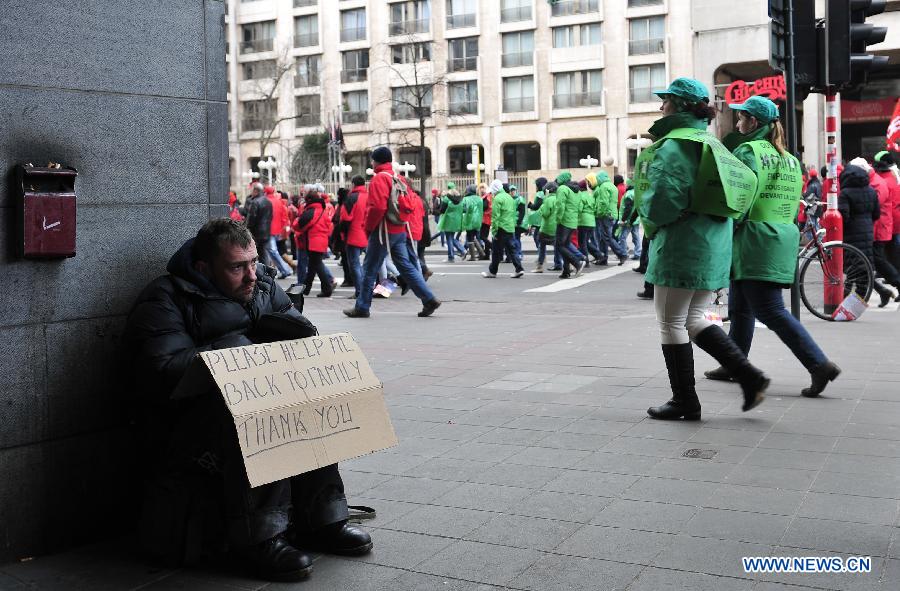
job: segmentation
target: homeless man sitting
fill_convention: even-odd
[[[195,562],[201,555],[228,547],[248,563],[262,579],[281,581],[299,580],[309,574],[313,562],[306,551],[351,555],[364,554],[372,548],[370,534],[347,523],[348,507],[337,464],[253,488],[249,485],[232,418],[215,388],[197,391],[173,401],[171,394],[199,352],[263,342],[313,336],[317,329],[293,307],[290,298],[275,282],[275,271],[258,262],[257,247],[245,226],[228,218],[210,220],[168,261],[167,274],[151,282],[140,295],[128,318],[126,332],[137,391],[139,436],[147,467],[140,530],[143,547],[157,559],[179,564]]]

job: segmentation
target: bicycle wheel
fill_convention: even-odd
[[[843,284],[842,300],[852,292],[856,292],[864,301],[868,301],[874,286],[874,269],[868,258],[857,248],[849,244],[837,243],[823,245],[822,254],[815,250],[801,265],[799,278],[800,296],[805,306],[813,315],[826,320],[833,320],[830,310],[826,310],[825,301],[825,286]],[[833,260],[836,253],[843,254],[843,272],[841,276],[834,276],[824,264]]]

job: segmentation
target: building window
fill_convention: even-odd
[[[421,43],[412,43],[392,46],[392,64],[412,64],[424,61],[431,61],[431,42],[423,42]]]
[[[296,8],[315,6],[318,4],[318,0],[293,0],[293,7]]]
[[[390,24],[389,31],[390,35],[399,35],[419,33],[427,33],[430,29],[430,0],[408,0],[390,4]]]
[[[532,19],[532,8],[533,0],[502,0],[501,5],[501,23],[516,22],[528,20]]]
[[[590,13],[599,11],[599,0],[563,0],[556,2],[551,5],[551,16],[564,16]]]
[[[601,45],[601,26],[598,22],[589,24],[554,27],[552,30],[552,42],[554,48],[560,48],[597,45]]]
[[[554,86],[553,107],[557,109],[591,106],[599,106],[603,104],[602,81],[602,70],[591,70],[587,71],[558,73],[553,75],[554,79]]]
[[[476,80],[461,82],[448,83],[449,99],[449,109],[450,115],[474,115],[478,113],[478,86]]]
[[[295,117],[295,127],[310,127],[319,126],[321,122],[320,107],[320,96],[316,94],[296,97],[295,102],[296,108]]]
[[[342,53],[342,61],[341,82],[345,83],[367,81],[367,70],[369,66],[369,49],[362,50],[346,51]]]
[[[366,13],[365,8],[341,11],[341,41],[346,42],[362,40],[366,40]]]
[[[476,70],[477,66],[478,48],[478,37],[465,38],[455,39],[448,41],[449,54],[448,67],[449,72],[467,71]]]
[[[512,112],[534,111],[534,81],[533,76],[525,76],[523,77],[511,77],[503,79],[503,112],[507,113]]]
[[[369,108],[368,101],[368,91],[362,91],[342,92],[342,120],[346,123],[361,123],[367,121]]]
[[[666,73],[664,64],[654,64],[645,66],[632,66],[629,71],[630,93],[630,103],[645,103],[654,102],[660,100],[656,95],[652,94],[652,90],[666,87]]]
[[[448,151],[449,170],[450,174],[459,174],[468,175],[474,173],[466,168],[467,164],[472,162],[472,145],[466,145],[464,146],[451,146]],[[482,145],[478,145],[478,153],[479,163],[484,163],[484,149]],[[458,187],[460,191],[464,187]]]
[[[277,75],[276,70],[277,70],[275,60],[259,60],[261,61],[244,62],[241,64],[242,76],[242,80],[251,80],[274,79]]]
[[[628,0],[628,7],[631,8],[659,5],[663,5],[663,0]]]
[[[660,16],[645,18],[630,19],[629,55],[643,55],[661,53],[665,52],[665,17]]]
[[[296,88],[320,86],[321,55],[301,56],[296,59],[296,67],[294,77],[294,85]]]
[[[577,168],[581,167],[579,161],[589,155],[594,158],[600,160],[600,144],[598,139],[585,139],[583,140],[567,140],[561,141],[559,145],[560,157],[560,168]]]
[[[476,23],[477,5],[477,0],[446,0],[447,20],[447,29],[461,28],[466,27],[474,27]]]
[[[421,178],[423,176],[430,176],[432,172],[431,157],[430,149],[424,148],[424,162],[420,162],[420,157],[419,148],[403,148],[398,151],[398,159],[395,161],[402,164],[407,162],[416,166],[416,171],[410,174]]]
[[[306,47],[315,46],[319,44],[318,29],[318,15],[310,15],[295,18],[295,24],[294,47]]]
[[[541,167],[541,151],[539,143],[510,143],[502,145],[503,155],[503,168],[511,172],[524,172],[530,170],[539,170]]]
[[[404,120],[426,118],[431,116],[431,108],[433,97],[432,88],[423,86],[410,86],[406,87],[392,88],[392,120]]]
[[[240,53],[243,54],[272,51],[274,47],[275,27],[275,21],[260,22],[241,25],[241,38]]]
[[[522,31],[524,32],[507,33],[502,35],[502,67],[508,67],[529,66],[533,65],[534,44],[534,38],[533,31]]]
[[[260,131],[270,129],[276,120],[277,110],[276,101],[272,99],[267,100],[257,100],[245,101],[241,103],[242,111],[242,131]]]

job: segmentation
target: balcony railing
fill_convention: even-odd
[[[642,55],[664,53],[665,51],[665,40],[662,38],[656,38],[650,39],[633,40],[629,41],[629,55]]]
[[[466,57],[462,58],[454,58],[448,59],[447,66],[448,72],[456,72],[477,70],[477,57]]]
[[[631,8],[643,7],[648,6],[659,5],[663,4],[663,0],[628,0],[628,7]]]
[[[447,29],[463,28],[468,27],[474,27],[476,23],[476,13],[467,13],[469,14],[449,15],[447,17]]]
[[[449,103],[449,111],[450,115],[474,115],[478,113],[478,100],[473,101],[461,102],[453,102]]]
[[[658,102],[660,99],[653,93],[651,88],[647,87],[640,88],[632,88],[630,91],[630,103],[645,103]]]
[[[251,131],[259,131],[271,129],[274,124],[274,118],[270,117],[244,117],[242,120],[242,131],[248,132]]]
[[[312,127],[319,126],[321,122],[321,114],[317,111],[312,113],[305,113],[296,117],[295,120],[295,127]]]
[[[551,16],[564,16],[590,13],[599,11],[599,0],[565,0],[551,4]]]
[[[296,8],[315,6],[318,4],[318,0],[293,0],[293,7]]]
[[[368,111],[342,111],[342,118],[343,122],[348,124],[355,123],[363,123],[367,121],[368,117]]]
[[[341,42],[348,42],[362,40],[366,40],[366,27],[357,27],[351,28],[341,29],[340,38]]]
[[[503,112],[506,113],[515,112],[534,111],[534,97],[519,97],[517,98],[508,98],[503,100]]]
[[[360,68],[362,69],[342,70],[341,73],[341,83],[363,82],[367,80],[367,68]]]
[[[294,47],[309,47],[318,45],[319,39],[318,32],[313,33],[309,33],[299,34],[294,35]]]
[[[532,9],[530,5],[528,6],[523,6],[501,9],[501,23],[516,22],[528,20],[532,19]]]
[[[272,51],[274,47],[274,38],[269,38],[267,39],[261,39],[250,41],[243,41],[240,45],[240,53],[243,54]]]
[[[508,53],[502,55],[502,67],[506,68],[524,66],[531,66],[533,63],[533,51],[526,52]]]
[[[553,97],[553,107],[557,109],[573,108],[593,106],[602,106],[602,92],[598,91],[596,92],[561,94],[555,94]]]
[[[425,33],[429,31],[429,20],[425,19],[421,19],[419,20],[413,20],[394,22],[390,22],[389,33],[392,36],[419,33]]]
[[[295,73],[294,78],[294,88],[300,88],[320,86],[320,76],[319,72],[310,72],[306,74]]]
[[[405,120],[425,118],[431,117],[431,106],[418,107],[414,107],[407,105],[394,105],[391,109],[391,115],[393,120]]]

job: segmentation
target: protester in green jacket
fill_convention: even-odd
[[[463,206],[462,202],[463,198],[456,189],[450,189],[443,194],[441,202],[441,216],[438,226],[438,231],[444,234],[448,252],[448,257],[447,262],[451,263],[455,262],[455,254],[459,253],[460,256],[465,257],[466,251],[455,236],[463,230]]]
[[[519,260],[523,260],[521,238],[522,234],[526,233],[528,229],[526,222],[526,218],[528,214],[527,204],[528,204],[526,197],[518,193],[518,188],[514,185],[509,185],[509,194],[514,200],[516,207],[516,228],[514,234],[514,242]]]
[[[537,250],[537,260],[535,268],[532,273],[543,273],[543,265],[546,255],[546,244],[541,239],[539,229],[542,223],[542,218],[540,212],[545,196],[544,189],[548,180],[544,177],[539,177],[535,181],[536,192],[532,201],[527,204],[528,212],[526,216],[525,224],[532,236]]]
[[[616,224],[618,200],[618,190],[610,178],[607,172],[600,170],[596,175],[594,192],[596,224],[595,234],[600,253],[597,264],[602,265],[608,264],[608,254],[611,249],[618,258],[620,267],[627,259],[627,252],[620,247],[618,242],[613,236],[613,230]]]
[[[525,274],[515,249],[514,238],[517,216],[517,210],[515,200],[503,189],[503,183],[496,179],[491,183],[490,191],[493,196],[491,230],[493,237],[491,255],[491,260],[488,271],[481,273],[484,278],[496,278],[497,274],[504,252],[514,265],[515,271],[510,277],[518,278]]]
[[[639,223],[632,219],[634,211],[634,187],[629,179],[625,179],[626,190],[619,204],[618,217],[618,223],[613,236],[617,241],[622,250],[627,253],[627,240],[629,235],[631,236],[634,250],[632,260],[639,260],[641,256],[642,250],[640,227]]]
[[[573,233],[577,232],[580,201],[576,194],[568,184],[573,177],[569,171],[562,171],[555,180],[558,185],[556,195],[556,211],[557,231],[555,247],[560,253],[563,259],[563,272],[559,278],[569,278],[571,274],[570,267],[575,267],[575,277],[580,275],[586,265],[586,258],[572,243]]]
[[[545,184],[544,189],[544,198],[539,211],[541,218],[541,224],[538,231],[541,243],[545,248],[550,245],[554,245],[554,265],[550,270],[562,270],[562,258],[559,250],[555,245],[558,230],[557,217],[557,196],[558,184],[554,181],[550,181]],[[543,272],[543,266],[542,268],[535,272]]]
[[[757,191],[748,213],[737,222],[733,240],[732,280],[729,296],[730,336],[746,355],[750,352],[756,319],[760,320],[779,337],[811,374],[811,386],[802,390],[802,396],[815,397],[840,374],[840,368],[829,360],[800,322],[789,313],[784,305],[783,290],[793,284],[796,271],[799,230],[794,222],[802,192],[802,168],[798,160],[787,151],[777,105],[768,99],[754,95],[742,104],[730,104],[730,108],[738,112],[737,132],[728,137],[726,145],[734,145],[733,154],[748,166],[758,176]],[[731,374],[724,366],[705,373],[709,379],[732,380]]]
[[[664,100],[661,109],[663,116],[648,130],[658,141],[641,154],[635,166],[635,196],[642,223],[653,240],[646,280],[655,286],[654,301],[661,334],[662,347],[673,395],[672,399],[660,406],[647,409],[652,418],[700,420],[701,408],[695,388],[694,367],[691,340],[725,366],[741,385],[744,396],[743,410],[747,411],[761,403],[770,380],[758,369],[751,365],[742,351],[723,330],[705,317],[714,290],[728,285],[731,256],[732,220],[690,211],[692,187],[699,172],[701,150],[706,146],[724,149],[714,136],[682,133],[691,130],[704,130],[715,116],[706,87],[698,81],[688,78],[677,78],[667,89],[655,92]]]
[[[594,256],[596,262],[600,257],[600,253],[595,242],[596,221],[595,214],[595,201],[592,193],[588,190],[587,181],[583,180],[578,183],[579,190],[578,197],[580,203],[578,225],[578,249],[585,258],[585,267],[590,266],[589,259],[590,255]]]
[[[477,188],[475,184],[471,184],[466,187],[465,194],[463,198],[463,213],[462,228],[466,231],[465,244],[466,248],[471,260],[484,257],[485,252],[479,236],[479,231],[481,227],[483,214],[483,204],[482,199],[477,193]]]

